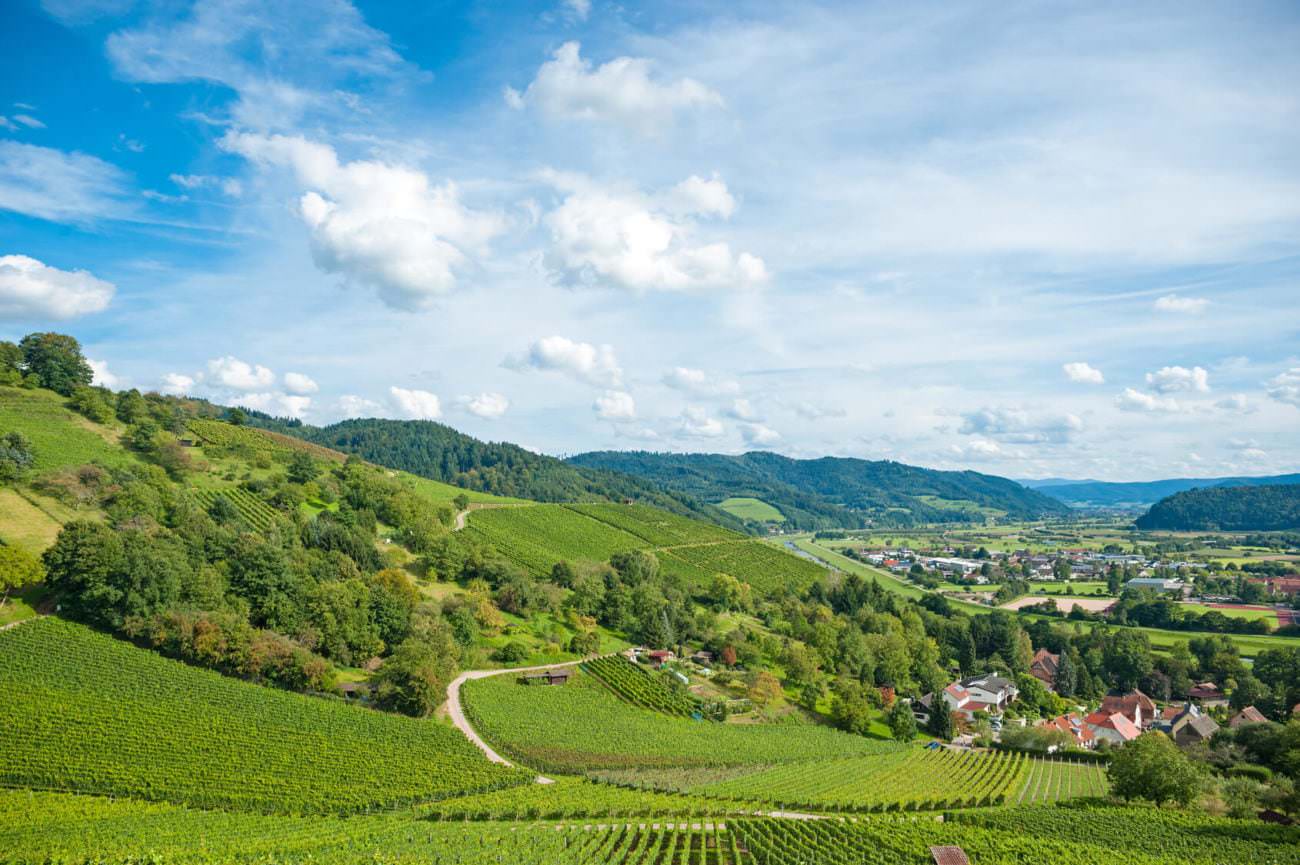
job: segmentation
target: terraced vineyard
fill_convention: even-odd
[[[757,805],[649,790],[630,789],[576,778],[560,778],[550,785],[534,784],[441,801],[420,811],[434,819],[508,820],[646,817],[671,817],[683,815],[710,816],[751,812]]]
[[[579,513],[622,530],[640,539],[651,547],[665,547],[726,541],[746,540],[745,536],[725,528],[679,516],[647,505],[631,504],[573,504],[566,507]]]
[[[480,510],[471,515],[467,531],[496,547],[498,551],[535,575],[545,576],[558,561],[606,561],[616,553],[648,548],[656,553],[664,570],[691,586],[707,587],[718,573],[729,573],[764,594],[786,587],[802,589],[824,576],[823,568],[762,541],[749,539],[723,528],[686,519],[645,505],[594,504],[541,504],[529,506]]]
[[[827,573],[822,567],[761,541],[750,540],[670,548],[660,553],[661,557],[685,563],[693,572],[706,574],[727,573],[752,586],[756,593],[767,594],[787,587],[796,592],[801,591],[824,577]]]
[[[246,523],[254,529],[263,530],[270,528],[277,516],[275,509],[249,491],[241,487],[229,487],[221,489],[196,489],[191,491],[191,495],[205,509],[209,508],[217,498],[224,498],[232,504]]]
[[[643,540],[609,524],[584,515],[564,505],[541,504],[529,506],[479,510],[470,515],[467,530],[495,547],[500,553],[535,575],[546,576],[556,562],[566,560],[606,561],[616,553],[645,548],[649,545]]]
[[[586,674],[578,672],[565,687],[539,688],[516,684],[510,677],[500,676],[467,681],[461,691],[465,709],[476,730],[495,747],[523,763],[545,771],[576,774],[599,770],[642,767],[673,767],[750,765],[878,753],[895,750],[898,746],[813,725],[791,724],[744,725],[718,724],[671,717],[627,704]]]
[[[22,433],[31,442],[34,458],[34,472],[39,475],[53,470],[95,462],[110,466],[137,464],[135,457],[128,451],[116,445],[110,430],[96,426],[67,407],[63,398],[50,391],[0,386],[0,434],[16,431]]]
[[[1014,799],[1021,789],[1030,760],[1022,755],[963,752],[946,749],[931,750],[912,747],[878,755],[785,764],[752,771],[724,773],[715,779],[702,772],[674,778],[672,771],[645,778],[643,782],[701,796],[732,798],[740,801],[764,803],[767,807],[791,810],[870,812],[933,810],[999,805]],[[609,780],[620,780],[615,776],[604,776]]]
[[[306,452],[319,459],[342,463],[347,458],[344,454],[294,437],[256,428],[234,425],[217,420],[191,419],[188,425],[190,432],[205,444],[237,449],[256,454],[260,453],[275,457],[286,457],[296,451]]]
[[[256,686],[172,661],[77,625],[49,617],[0,633],[0,730],[0,783],[37,789],[120,795],[214,807],[285,813],[352,812],[528,783],[532,774],[490,763],[456,730],[441,725]]]
[[[688,694],[676,692],[644,668],[620,655],[610,655],[586,661],[581,668],[598,679],[617,695],[631,704],[669,715],[690,717],[699,707],[699,702]]]
[[[175,865],[225,865],[236,862],[274,862],[283,865],[415,865],[422,862],[443,865],[743,865],[930,865],[930,845],[959,844],[977,865],[1031,865],[1120,861],[1133,865],[1295,865],[1300,829],[1140,808],[1073,809],[1042,807],[956,814],[944,822],[904,816],[817,821],[679,816],[675,819],[524,823],[431,821],[408,814],[349,817],[287,817],[191,810],[180,806],[26,791],[0,791],[0,858],[13,863],[117,863],[166,862]]]
[[[1073,763],[1057,760],[1032,760],[1029,771],[1025,774],[1023,787],[1009,800],[1017,804],[1029,804],[1059,801],[1080,796],[1104,796],[1110,791],[1105,766],[1096,764]]]

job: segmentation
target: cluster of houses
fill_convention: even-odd
[[[1162,580],[1151,575],[1157,566],[1174,569],[1204,567],[1203,563],[1187,562],[1174,563],[1151,561],[1140,555],[1103,553],[1085,549],[1063,549],[1050,554],[1019,550],[1010,553],[994,551],[984,560],[959,557],[954,549],[945,546],[941,555],[919,554],[908,548],[870,550],[864,549],[856,551],[860,558],[875,565],[901,574],[909,571],[913,565],[919,564],[925,568],[960,577],[981,584],[990,582],[980,574],[984,564],[991,561],[1003,567],[1028,565],[1033,579],[1047,581],[1055,580],[1054,564],[1064,558],[1071,565],[1071,579],[1099,578],[1113,565],[1125,566],[1134,565],[1139,568],[1139,577],[1129,583],[1159,590],[1191,590],[1180,580]]]
[[[1069,736],[1074,747],[1091,750],[1104,741],[1113,746],[1122,745],[1153,729],[1163,732],[1182,747],[1208,741],[1221,727],[1206,711],[1211,708],[1227,706],[1227,697],[1212,681],[1193,686],[1185,702],[1161,708],[1139,689],[1108,694],[1097,709],[1089,713],[1067,713],[1043,722],[1043,726],[1058,729]],[[1000,730],[1003,711],[1020,695],[1016,685],[1008,678],[996,674],[965,678],[951,683],[940,692],[928,694],[913,703],[913,713],[919,724],[928,723],[936,699],[943,699],[954,716],[969,722],[977,712],[987,713],[995,733]],[[1030,673],[1052,691],[1061,658],[1041,647],[1032,659]],[[1231,728],[1266,720],[1252,705],[1235,714],[1228,723]]]

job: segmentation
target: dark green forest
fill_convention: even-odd
[[[892,462],[828,457],[812,460],[797,460],[766,452],[752,452],[736,456],[716,454],[681,454],[606,451],[580,454],[569,459],[570,465],[610,470],[635,475],[670,490],[707,501],[719,501],[730,496],[753,496],[776,506],[794,527],[802,529],[863,527],[872,524],[908,525],[913,523],[983,521],[977,511],[935,507],[917,497],[927,496],[966,501],[1007,512],[1011,518],[1030,518],[1068,513],[1065,504],[1006,479],[970,471],[938,471]]]
[[[1288,485],[1217,487],[1191,490],[1174,494],[1158,502],[1134,522],[1139,529],[1230,531],[1276,531],[1300,528],[1300,484]]]
[[[484,442],[437,422],[372,419],[346,420],[323,428],[283,421],[250,411],[250,424],[294,435],[309,441],[361,457],[371,462],[477,491],[544,502],[639,502],[743,531],[744,527],[736,517],[683,491],[661,489],[657,483],[599,468],[584,468],[504,442]]]

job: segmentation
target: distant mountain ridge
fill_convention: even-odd
[[[1068,509],[1059,501],[1004,478],[967,471],[937,471],[894,462],[828,457],[803,461],[768,452],[755,451],[740,455],[602,451],[574,455],[567,462],[581,467],[605,469],[636,476],[703,501],[716,502],[731,497],[755,497],[777,507],[792,526],[799,528],[855,528],[874,523],[957,522],[984,519],[980,508],[1002,511],[1017,519],[1068,513]],[[945,503],[970,502],[969,509]],[[922,497],[935,497],[943,502],[927,501]]]
[[[1300,483],[1300,473],[1282,475],[1255,477],[1187,478],[1137,482],[1071,481],[1052,479],[1021,481],[1025,485],[1075,507],[1146,507],[1177,493],[1197,488],[1244,486],[1266,486]]]
[[[1137,528],[1182,531],[1278,531],[1300,529],[1300,483],[1248,486],[1222,485],[1179,492],[1161,500],[1135,521]]]

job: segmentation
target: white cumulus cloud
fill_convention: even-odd
[[[1153,389],[1162,394],[1187,391],[1206,392],[1210,390],[1207,370],[1198,366],[1189,369],[1181,366],[1168,366],[1160,369],[1153,373],[1146,373],[1145,380]]]
[[[458,399],[458,404],[471,414],[484,419],[495,419],[504,415],[509,408],[509,400],[502,394],[494,392],[484,392],[474,396],[463,396]]]
[[[1085,362],[1071,362],[1063,365],[1063,369],[1068,379],[1076,383],[1103,384],[1105,380],[1102,372]]]
[[[1074,414],[1037,413],[1021,408],[999,408],[984,408],[962,414],[963,423],[957,432],[966,435],[972,435],[1001,440],[1005,442],[1022,444],[1065,443],[1084,428],[1083,420]]]
[[[93,373],[92,385],[100,386],[112,389],[118,387],[121,381],[119,377],[110,371],[109,366],[107,361],[87,358],[87,362],[91,368]]]
[[[699,396],[722,396],[738,393],[739,386],[736,382],[715,378],[702,370],[684,367],[673,367],[662,379],[664,384],[671,388]]]
[[[1209,303],[1208,299],[1185,297],[1174,294],[1159,297],[1154,304],[1154,308],[1159,311],[1186,314],[1200,314],[1205,310]]]
[[[389,306],[408,311],[424,309],[456,287],[458,271],[488,251],[489,241],[506,227],[501,215],[472,210],[461,203],[459,189],[451,182],[436,186],[423,171],[366,159],[342,163],[332,147],[299,137],[230,132],[220,140],[221,147],[261,165],[291,168],[304,192],[299,201],[299,213],[310,232],[313,257],[319,269],[342,276],[348,281],[373,288]]]
[[[311,378],[304,374],[296,372],[286,372],[283,378],[285,391],[294,395],[307,395],[315,393],[319,390],[318,384]]]
[[[699,240],[695,216],[721,216],[721,195],[726,193],[721,181],[707,181],[722,188],[684,198],[676,193],[652,198],[631,190],[602,188],[580,177],[551,174],[550,178],[566,195],[560,205],[543,217],[552,244],[544,262],[558,281],[568,286],[617,287],[637,292],[751,288],[765,283],[769,277],[763,260],[747,252],[735,253],[727,242]]]
[[[300,418],[307,412],[311,404],[311,397],[275,392],[256,392],[241,394],[234,402],[245,408],[257,410],[276,416]]]
[[[641,133],[652,134],[669,125],[678,111],[723,106],[723,98],[716,92],[690,77],[662,83],[652,76],[650,62],[642,58],[620,57],[596,67],[580,56],[580,43],[571,41],[564,44],[540,67],[534,80],[522,94],[510,87],[505,90],[506,102],[514,108],[533,106],[552,118],[613,122]]]
[[[26,255],[0,255],[0,319],[24,319],[39,318],[65,320],[86,314],[102,311],[108,306],[115,292],[115,286],[83,270],[67,271],[52,267]]]
[[[775,430],[760,423],[746,423],[741,425],[741,434],[746,443],[752,446],[764,446],[773,444],[781,440],[782,436]]]
[[[383,406],[375,401],[353,394],[346,394],[338,398],[335,404],[335,410],[345,418],[355,418],[380,416],[383,412]]]
[[[534,341],[525,354],[507,359],[506,366],[518,370],[534,370],[559,372],[582,382],[601,387],[620,387],[622,382],[622,370],[619,365],[612,346],[605,344],[599,346],[554,335]]]
[[[717,438],[725,435],[725,428],[720,421],[709,416],[705,410],[699,407],[691,406],[684,410],[680,420],[679,432],[682,436],[694,438]]]
[[[635,401],[629,393],[622,391],[608,390],[596,398],[592,408],[600,419],[623,421],[634,419],[636,415]]]
[[[270,387],[275,383],[275,374],[265,366],[250,364],[232,356],[225,356],[208,361],[206,381],[213,386],[226,389],[244,391],[256,391]]]
[[[1126,388],[1121,394],[1116,397],[1116,406],[1122,410],[1140,412],[1161,412],[1172,413],[1181,411],[1181,405],[1172,397],[1146,393],[1132,388]]]
[[[166,394],[177,395],[188,395],[196,385],[195,377],[175,372],[170,372],[163,376],[161,391]]]
[[[441,417],[441,405],[438,397],[434,394],[425,390],[401,388],[393,385],[389,390],[390,396],[395,407],[408,419],[433,420]]]
[[[1278,401],[1300,408],[1300,367],[1293,367],[1270,380],[1268,388],[1268,395]]]

